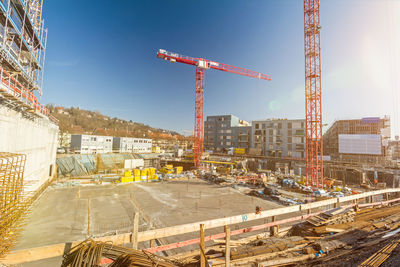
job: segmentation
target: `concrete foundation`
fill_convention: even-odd
[[[58,134],[59,130],[58,126],[45,117],[27,118],[24,114],[20,112],[0,104],[0,151],[5,152],[20,153],[26,155],[26,162],[24,175],[25,191],[28,193],[36,190],[55,174],[55,165]]]

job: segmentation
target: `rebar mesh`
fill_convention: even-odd
[[[15,243],[19,232],[20,232],[22,224],[22,220],[28,209],[28,204],[24,197],[23,182],[23,178],[26,156],[22,154],[19,154],[0,152],[0,258],[4,256],[12,247]]]

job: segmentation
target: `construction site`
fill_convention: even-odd
[[[205,115],[205,75],[210,72],[229,80],[228,74],[247,80],[258,79],[266,88],[275,77],[271,75],[198,57],[192,57],[161,49],[153,51],[152,60],[166,69],[173,63],[193,70],[194,106],[194,129],[190,136],[171,134],[164,130],[105,116],[99,112],[41,105],[47,44],[47,29],[44,23],[46,0],[2,0],[0,7],[0,267],[22,266],[26,267],[59,266],[63,267],[176,266],[400,266],[400,140],[395,130],[400,118],[383,114],[372,117],[337,119],[329,125],[325,121],[322,109],[322,78],[321,27],[320,10],[327,1],[304,0],[303,10],[299,11],[305,20],[294,23],[304,23],[304,43],[293,44],[304,48],[304,69],[297,70],[304,75],[304,94],[305,112],[298,115],[298,119],[259,119],[248,122],[233,115]],[[84,116],[85,121],[95,121],[94,116],[100,121],[110,123],[110,130],[101,124],[86,130],[76,122]]]

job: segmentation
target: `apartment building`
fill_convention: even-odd
[[[268,119],[264,120],[252,121],[251,125],[252,138],[251,147],[260,149],[262,155],[277,157],[282,157],[305,158],[305,120],[301,119],[296,120],[280,119]]]
[[[217,116],[208,116],[204,124],[204,146],[205,150],[225,151],[231,147],[249,149],[251,142],[251,127],[249,123],[245,121],[241,120],[237,117],[233,115],[219,115]]]

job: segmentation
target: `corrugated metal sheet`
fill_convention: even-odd
[[[382,154],[381,148],[382,144],[380,135],[364,134],[339,134],[339,153],[348,154],[361,154],[378,155]]]

